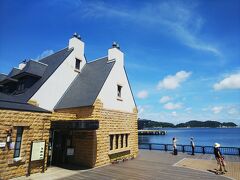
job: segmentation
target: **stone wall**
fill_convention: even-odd
[[[87,167],[94,167],[94,163],[96,160],[96,148],[97,144],[96,139],[96,131],[75,131],[73,134],[74,153],[74,155],[70,160],[70,162]]]
[[[99,129],[94,131],[73,131],[73,142],[75,150],[75,155],[68,160],[71,162],[90,167],[95,167],[107,164],[117,159],[136,157],[138,153],[137,115],[137,111],[135,108],[132,113],[103,109],[103,106],[100,100],[96,100],[93,106],[89,107],[66,109],[51,113],[44,113],[28,112],[8,110],[0,110],[0,142],[5,142],[7,134],[6,129],[12,129],[12,141],[15,142],[16,138],[16,127],[20,125],[24,127],[21,149],[21,161],[17,162],[17,163],[13,161],[13,156],[14,150],[7,147],[5,148],[0,148],[0,179],[9,179],[15,177],[27,175],[27,172],[29,161],[31,142],[37,140],[46,140],[46,147],[45,170],[46,168],[48,150],[49,132],[51,124],[51,121],[66,120],[99,120]],[[110,150],[110,136],[115,134],[128,134],[128,147],[119,148]],[[42,164],[37,162],[32,163],[31,173],[41,172],[42,168]],[[121,146],[119,139],[119,147]]]
[[[103,109],[103,105],[100,100],[96,100],[93,106],[89,107],[77,108],[58,110],[58,112],[65,113],[71,113],[76,114],[78,120],[99,120],[99,129],[95,131],[89,132],[87,136],[87,141],[84,142],[85,146],[76,146],[74,158],[76,163],[82,161],[80,163],[91,167],[95,167],[107,164],[117,159],[136,157],[138,153],[138,145],[137,122],[137,109],[133,109],[133,113],[124,112],[113,110]],[[128,140],[129,146],[121,148],[110,150],[110,134],[129,134]],[[78,138],[78,143],[81,144],[81,138]],[[84,152],[82,153],[77,153],[79,151]],[[119,142],[119,148],[120,146],[120,140]],[[90,149],[91,146],[94,149]],[[87,156],[89,158],[83,158]]]
[[[49,137],[50,119],[51,114],[45,113],[26,112],[7,110],[0,110],[0,142],[6,142],[7,130],[12,129],[11,138],[14,143],[16,139],[17,127],[20,126],[24,128],[22,138],[21,149],[20,154],[21,160],[17,162],[14,162],[14,149],[11,149],[8,145],[4,148],[0,148],[0,179],[8,179],[19,176],[23,176],[27,174],[27,171],[29,162],[31,142],[37,140],[46,140],[46,151],[47,149],[48,141]],[[42,171],[42,164],[38,162],[32,163],[31,173],[38,172]],[[47,159],[45,159],[46,164]]]
[[[134,109],[135,113],[129,113],[111,110],[102,109],[102,118],[100,122],[100,127],[98,131],[97,130],[98,148],[98,153],[97,157],[96,166],[102,165],[106,163],[106,159],[108,163],[112,161],[118,159],[134,157],[136,157],[138,153],[138,144],[137,121],[137,114]],[[121,148],[121,144],[120,137],[121,134],[128,134],[128,147],[125,147]],[[110,150],[110,135],[119,135],[118,148],[117,150],[115,147],[116,144],[115,139],[117,137],[114,137],[113,144],[113,150]],[[124,152],[130,149],[130,153],[125,154],[127,153]],[[125,142],[125,138],[124,136],[124,140]]]

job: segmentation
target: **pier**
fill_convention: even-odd
[[[163,130],[138,130],[138,134],[141,135],[166,135],[167,133],[167,131]]]
[[[75,168],[69,169],[58,167],[52,167],[48,169],[45,173],[34,174],[29,177],[25,177],[16,178],[16,180],[39,180],[43,179],[60,180],[76,180],[80,179],[95,180],[124,180],[129,179],[133,180],[146,179],[150,180],[154,179],[163,180],[191,180],[196,179],[219,180],[229,180],[229,178],[239,180],[240,178],[240,160],[239,156],[225,156],[228,172],[224,175],[216,175],[214,172],[217,166],[216,161],[214,155],[210,154],[198,154],[194,156],[189,155],[184,153],[180,153],[176,156],[174,156],[169,152],[156,151],[144,150],[140,150],[137,158],[123,162],[119,162],[119,163],[86,170],[87,169],[83,170]]]

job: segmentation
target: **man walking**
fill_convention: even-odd
[[[192,154],[190,155],[196,155],[194,154],[195,152],[195,146],[194,142],[193,137],[190,138],[190,142],[192,149]]]
[[[214,151],[215,157],[217,161],[218,168],[216,174],[225,174],[223,173],[227,172],[226,167],[226,165],[224,161],[224,158],[221,153],[219,148],[220,146],[220,144],[219,143],[215,143],[214,146]]]

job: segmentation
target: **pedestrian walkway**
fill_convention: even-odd
[[[217,169],[216,160],[195,159],[192,158],[184,158],[176,164],[175,165],[175,166],[189,168],[189,169],[198,170],[206,172],[207,171],[215,174],[218,172]],[[227,172],[222,176],[233,178],[231,179],[236,179],[240,180],[240,163],[238,162],[236,162],[226,161],[227,167]]]
[[[27,178],[25,177],[16,178],[15,180],[21,180],[25,179],[32,180],[75,180],[79,179],[96,180],[120,180],[125,179],[137,180],[141,179],[152,180],[152,179],[157,180],[189,180],[197,179],[220,180],[225,180],[229,179],[227,176],[217,175],[207,170],[213,170],[216,168],[216,164],[213,164],[214,167],[205,167],[202,169],[192,168],[181,166],[180,163],[187,159],[199,161],[211,161],[214,159],[214,155],[209,155],[197,154],[194,156],[189,155],[185,153],[180,153],[176,156],[173,156],[170,152],[166,152],[145,150],[140,150],[139,155],[136,159],[127,161],[92,169],[86,170],[69,170],[57,167],[52,167],[48,169],[45,173],[34,174]],[[239,156],[226,156],[226,162],[234,162],[238,165],[236,170],[234,170],[237,175],[236,177],[239,177],[240,169],[240,160]]]

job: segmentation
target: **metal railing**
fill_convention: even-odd
[[[149,143],[139,143],[139,149],[159,150],[164,151],[173,151],[173,145],[171,144],[167,144]],[[227,155],[239,155],[240,157],[240,148],[238,147],[220,147],[220,150],[222,154]],[[213,154],[214,152],[214,147],[212,146],[195,146],[195,153],[209,154]],[[178,144],[177,147],[178,152],[184,152],[182,153],[188,152],[192,152],[192,148],[191,145],[184,145]]]

